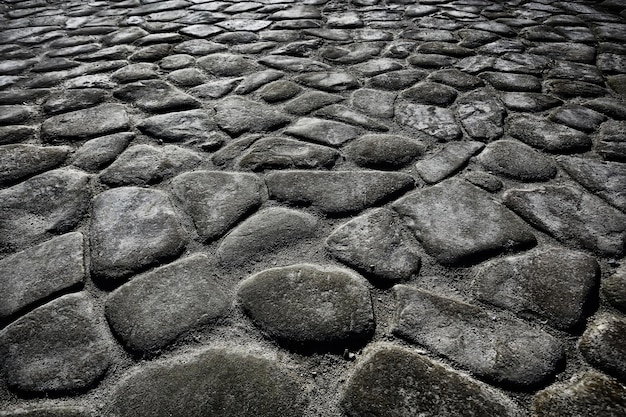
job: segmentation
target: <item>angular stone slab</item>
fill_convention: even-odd
[[[579,350],[587,361],[595,367],[619,379],[622,383],[626,381],[626,346],[624,343],[624,338],[626,334],[626,320],[624,317],[608,313],[603,313],[594,318],[588,325],[586,330],[581,338],[579,342]]]
[[[238,163],[239,167],[256,171],[261,171],[271,169],[299,169],[328,168],[333,166],[340,155],[337,150],[325,146],[308,143],[302,141],[279,137],[268,137],[256,141],[241,158]]]
[[[205,255],[194,255],[188,258],[167,265],[135,278],[117,289],[108,297],[105,307],[105,315],[112,330],[123,342],[126,348],[134,352],[154,352],[172,342],[188,331],[211,323],[224,315],[231,301],[221,289],[213,267]]]
[[[583,317],[585,304],[597,284],[600,270],[598,263],[594,258],[584,253],[553,247],[551,248],[534,250],[525,254],[497,259],[484,264],[479,267],[473,282],[473,290],[478,300],[511,310],[517,314],[533,314],[545,319],[556,328],[567,329],[579,323]]]
[[[442,180],[464,167],[472,156],[484,148],[484,144],[476,141],[464,141],[462,142],[452,142],[447,144],[438,152],[429,158],[418,161],[415,165],[415,170],[425,182],[430,184],[438,182]]]
[[[5,328],[0,334],[0,358],[4,358],[2,364],[9,386],[16,390],[39,394],[46,393],[64,393],[84,390],[93,386],[106,371],[111,363],[111,341],[104,328],[96,319],[96,311],[93,301],[86,293],[77,293],[64,296],[34,310]]]
[[[170,84],[160,80],[144,80],[139,82],[128,84],[114,91],[114,96],[121,100],[133,103],[142,109],[148,111],[160,111],[199,107],[200,103],[191,96],[177,89]]]
[[[49,141],[56,142],[64,140],[77,140],[104,135],[129,128],[129,119],[124,106],[117,104],[107,103],[81,110],[74,111],[51,117],[44,121],[41,128],[41,134],[43,138]]]
[[[624,252],[624,245],[626,238],[626,215],[606,203],[601,199],[581,189],[567,186],[545,186],[526,190],[518,189],[509,190],[504,195],[504,203],[530,223],[561,241],[568,244],[574,243],[588,249],[596,251],[606,256],[621,256]]]
[[[357,128],[344,123],[315,118],[300,118],[296,123],[288,127],[284,132],[287,134],[316,142],[327,145],[338,146],[355,138],[359,135],[360,130]]]
[[[545,181],[551,179],[556,175],[557,171],[555,163],[547,156],[537,151],[524,143],[515,140],[503,139],[488,144],[484,150],[477,156],[476,161],[480,163],[489,172],[522,181]]]
[[[429,188],[414,192],[395,202],[392,207],[403,216],[409,227],[428,252],[442,264],[469,263],[476,263],[483,257],[490,254],[535,244],[536,240],[531,228],[513,213],[491,198],[488,193],[462,180],[450,179]]]
[[[407,349],[385,344],[375,346],[370,354],[360,363],[348,381],[340,401],[342,408],[349,416],[396,417],[434,416],[443,417],[472,416],[497,417],[521,417],[523,414],[514,402],[497,390],[466,375],[451,369],[427,357]]]
[[[563,125],[552,122],[542,117],[531,115],[524,115],[522,116],[512,116],[508,121],[509,124],[508,133],[512,136],[531,146],[550,152],[569,152],[586,150],[591,147],[591,139],[584,133]]]
[[[172,182],[171,186],[172,192],[182,203],[185,210],[192,218],[201,238],[208,240],[217,238],[225,233],[242,218],[260,205],[263,199],[262,182],[256,175],[241,173],[231,173],[216,171],[196,171],[177,176]]]
[[[345,348],[359,346],[373,335],[375,325],[371,297],[363,278],[348,270],[335,268],[327,268],[310,264],[300,264],[265,270],[248,278],[241,283],[238,290],[238,298],[243,309],[256,325],[262,329],[269,337],[295,349],[342,352]]]
[[[403,285],[398,285],[393,288],[398,302],[392,330],[393,333],[412,342],[417,343],[491,381],[516,386],[531,386],[541,382],[553,374],[558,364],[564,358],[564,351],[559,341],[547,333],[533,327],[522,320],[514,319],[459,301],[442,297],[426,291],[416,289]]]
[[[12,187],[0,191],[0,251],[14,251],[37,241],[53,233],[62,233],[70,231],[82,218],[87,211],[92,193],[89,187],[90,178],[87,174],[73,169],[63,168],[38,175]]]
[[[54,294],[78,285],[85,280],[85,271],[83,257],[83,237],[81,233],[74,232],[57,237],[41,244],[17,253],[0,260],[0,318],[8,318],[23,309]]]
[[[407,164],[425,152],[426,146],[421,140],[401,136],[382,134],[369,134],[360,137],[344,148],[344,152],[346,156],[360,166],[371,168],[386,169],[394,169],[399,168]]]
[[[325,247],[332,256],[351,267],[361,272],[373,281],[383,286],[409,279],[418,273],[421,259],[418,245],[415,239],[393,211],[384,208],[375,210],[352,220],[336,229],[325,241]]]
[[[151,190],[135,187],[124,187],[106,191],[98,195],[93,202],[90,233],[91,251],[91,274],[105,282],[128,276],[134,272],[181,253],[185,245],[185,236],[173,207],[166,193],[156,190]]]
[[[457,100],[457,113],[464,128],[471,137],[478,140],[489,141],[499,138],[503,133],[504,117],[506,113],[504,106],[493,94],[483,90],[478,90],[466,94]]]
[[[122,417],[158,417],[177,416],[198,417],[212,416],[219,417],[233,416],[244,417],[301,417],[307,404],[302,393],[302,383],[296,375],[276,361],[248,354],[222,349],[209,349],[189,356],[175,358],[166,362],[160,362],[141,367],[129,374],[116,388],[112,395],[112,403],[109,409],[110,414]]]
[[[534,415],[538,417],[590,416],[619,417],[626,415],[626,389],[616,381],[599,373],[593,372],[587,372],[573,378],[567,382],[553,385],[535,395],[533,402]]]
[[[414,183],[412,176],[402,173],[375,171],[293,171],[274,172],[265,176],[270,197],[279,201],[284,201],[294,204],[312,206],[326,213],[342,213],[357,212],[391,198],[396,195],[413,187]]]
[[[239,135],[245,132],[260,132],[270,130],[274,130],[290,122],[289,117],[268,105],[239,97],[228,97],[215,106],[216,114],[215,118],[219,127],[232,135]]]
[[[14,182],[31,175],[40,173],[60,165],[67,157],[70,152],[71,148],[64,146],[52,146],[44,147],[26,144],[10,145],[0,146],[0,185]]]
[[[311,215],[295,210],[278,207],[272,207],[261,211],[250,217],[226,236],[218,248],[217,255],[220,261],[224,265],[240,266],[255,261],[263,259],[266,255],[289,246],[297,244],[297,242],[311,237],[316,233],[318,225],[318,219]]]
[[[461,136],[462,132],[454,117],[453,113],[450,109],[429,105],[417,104],[402,100],[397,100],[395,107],[395,117],[399,124],[413,128],[422,132],[436,137],[441,140],[448,141],[456,139]]]
[[[155,116],[142,120],[137,126],[142,132],[157,138],[174,142],[199,141],[206,139],[207,134],[215,129],[215,124],[207,112],[203,110],[189,110],[191,111],[176,112]]]

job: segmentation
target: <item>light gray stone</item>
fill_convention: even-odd
[[[440,151],[428,158],[418,161],[415,165],[415,170],[425,182],[430,184],[438,182],[444,179],[457,171],[467,164],[470,158],[484,148],[484,144],[474,141],[467,141],[463,142],[452,142],[445,145]]]
[[[238,166],[245,169],[250,169],[254,171],[260,171],[272,169],[296,169],[329,168],[333,166],[340,155],[337,150],[324,146],[281,137],[268,137],[256,141],[245,153],[239,161]]]
[[[290,118],[274,108],[262,103],[239,97],[229,97],[224,99],[215,106],[216,114],[216,121],[220,128],[232,135],[236,136],[246,132],[261,132],[270,130],[274,130],[290,122]]]
[[[452,110],[445,108],[421,104],[417,104],[402,100],[397,100],[395,107],[395,119],[402,125],[410,127],[427,134],[434,136],[439,139],[445,141],[455,140],[461,136],[462,132],[454,117]]]
[[[360,130],[357,128],[344,123],[316,118],[299,118],[297,122],[287,128],[284,132],[287,134],[327,145],[338,146],[356,138],[359,134]]]
[[[503,105],[496,96],[484,90],[476,90],[464,95],[457,100],[457,111],[460,121],[464,128],[471,137],[478,140],[489,141],[499,138],[503,133],[504,117],[506,113]]]
[[[44,147],[27,144],[19,144],[15,145],[10,145],[0,146],[0,184],[6,184],[15,182],[31,175],[40,173],[55,167],[64,162],[70,152],[71,148],[64,146],[52,146]]]
[[[401,167],[407,164],[425,152],[426,146],[420,139],[413,139],[401,136],[384,134],[367,134],[355,140],[344,148],[344,152],[349,160],[354,161],[357,165],[370,168],[387,169],[393,169]]]
[[[144,81],[127,84],[114,91],[114,96],[121,100],[133,103],[140,108],[147,111],[155,111],[176,110],[199,107],[200,103],[191,96],[177,89],[170,84],[160,80],[142,80]]]
[[[509,117],[508,123],[508,133],[512,136],[531,146],[550,152],[568,152],[588,150],[591,146],[591,139],[584,133],[563,125],[552,122],[542,117],[531,115]]]
[[[118,104],[107,103],[98,106],[66,113],[48,118],[42,123],[41,134],[45,140],[53,142],[68,140],[78,140],[107,134],[126,129],[129,127],[129,120],[124,106]]]
[[[557,172],[555,163],[546,156],[527,145],[519,141],[507,139],[503,139],[488,144],[485,148],[475,159],[489,172],[522,181],[545,181],[554,177]]]
[[[141,121],[137,126],[142,132],[154,137],[170,142],[202,141],[207,138],[207,134],[215,129],[215,124],[212,117],[206,111],[197,109],[188,111],[168,113],[151,117]]]
[[[73,165],[87,171],[96,171],[102,168],[111,162],[120,154],[121,154],[135,136],[133,133],[118,133],[89,140],[82,145],[76,152],[73,159]]]

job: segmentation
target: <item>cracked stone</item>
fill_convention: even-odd
[[[241,158],[238,164],[240,168],[249,169],[255,171],[260,171],[272,169],[289,169],[298,168],[302,169],[323,168],[328,168],[332,167],[340,156],[339,152],[329,147],[313,144],[291,139],[279,137],[267,137],[259,140],[252,145]]]
[[[504,107],[498,99],[491,94],[484,90],[477,90],[466,94],[458,99],[457,104],[457,113],[462,125],[470,136],[475,139],[489,141],[499,138],[503,133],[504,117],[506,113]]]
[[[53,146],[43,147],[34,145],[22,144],[10,145],[0,146],[0,185],[8,184],[53,168],[63,163],[72,149],[66,146]]]
[[[422,132],[433,136],[441,140],[446,141],[454,140],[460,137],[462,132],[454,117],[452,110],[445,108],[430,105],[416,104],[402,100],[397,100],[395,107],[395,117],[400,124],[411,127]]]
[[[470,158],[484,147],[483,143],[472,141],[466,142],[454,142],[447,144],[438,152],[429,158],[418,161],[415,166],[415,170],[425,182],[432,184],[442,180],[454,173],[466,165]]]
[[[457,96],[457,91],[453,88],[442,84],[427,81],[421,82],[401,93],[399,97],[409,102],[432,105],[447,106],[453,103]]]
[[[603,313],[595,317],[588,325],[586,330],[579,341],[579,349],[583,356],[590,364],[623,382],[626,381],[626,347],[624,344],[624,334],[626,334],[626,321],[623,317],[607,313]]]
[[[270,130],[274,130],[290,122],[290,118],[272,107],[262,103],[238,97],[228,97],[219,102],[215,107],[216,113],[215,119],[220,128],[232,135],[239,135],[245,132],[260,132]]]
[[[314,116],[319,116],[344,122],[371,130],[378,131],[388,131],[389,127],[368,116],[353,110],[349,107],[337,104],[333,105],[330,105],[321,109],[314,113]]]
[[[583,150],[590,148],[591,144],[591,139],[584,133],[566,126],[552,122],[542,117],[531,115],[526,115],[522,116],[513,116],[509,118],[509,124],[508,133],[515,138],[533,147],[552,152],[569,152]]]
[[[123,105],[109,103],[85,109],[62,114],[57,116],[53,116],[45,120],[42,125],[41,130],[42,137],[47,140],[53,142],[64,140],[78,140],[93,137],[124,130],[129,128],[129,118]]]
[[[507,139],[503,139],[489,144],[485,148],[476,159],[484,168],[490,172],[507,177],[523,181],[546,181],[554,177],[557,172],[556,166],[550,158],[527,145],[519,141]]]

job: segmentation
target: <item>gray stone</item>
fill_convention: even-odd
[[[327,64],[307,58],[295,57],[289,56],[272,55],[261,58],[258,62],[262,64],[276,69],[294,72],[309,72],[329,70],[331,67]]]
[[[351,74],[344,72],[334,72],[331,71],[327,72],[317,72],[301,75],[296,78],[297,81],[307,86],[329,92],[338,92],[358,88],[359,84],[357,79]]]
[[[476,159],[484,168],[490,172],[507,177],[523,181],[545,181],[554,177],[557,173],[556,166],[551,159],[527,145],[519,141],[507,139],[504,139],[488,144],[485,148],[477,157]]]
[[[403,173],[374,171],[295,171],[272,172],[265,177],[270,197],[279,201],[284,201],[294,204],[312,206],[326,213],[342,213],[357,212],[374,205],[379,204],[413,187],[414,183],[412,176]]]
[[[357,165],[370,168],[389,169],[393,169],[401,167],[409,163],[425,152],[426,145],[418,139],[412,139],[401,136],[382,134],[367,134],[355,140],[344,148],[344,152],[348,159],[354,161]]]
[[[473,50],[458,45],[453,43],[444,42],[436,41],[426,42],[422,43],[418,46],[417,51],[423,54],[435,54],[461,58],[476,54]]]
[[[504,107],[500,101],[491,93],[484,90],[477,90],[466,94],[457,100],[457,113],[461,123],[469,135],[476,140],[489,141],[499,138],[503,133],[504,116],[506,112]]]
[[[390,127],[360,112],[353,110],[349,107],[337,104],[335,104],[323,108],[314,113],[315,116],[319,116],[344,122],[354,125],[362,127],[369,130],[380,131],[388,131]]]
[[[215,129],[215,125],[212,118],[209,113],[203,110],[198,109],[188,111],[168,113],[151,117],[143,120],[136,126],[144,133],[163,140],[176,142],[195,141],[201,141],[206,139],[208,133]]]
[[[606,256],[621,256],[624,251],[624,244],[626,237],[626,215],[607,204],[601,199],[581,189],[568,186],[545,186],[537,188],[523,190],[515,189],[507,191],[504,196],[504,203],[534,226],[546,232],[564,243],[578,245]]]
[[[590,100],[584,103],[585,106],[597,111],[617,120],[626,120],[626,101],[611,97],[602,97],[594,99]]]
[[[73,161],[73,165],[88,171],[95,171],[100,169],[115,159],[128,145],[130,141],[134,138],[134,134],[130,133],[118,133],[93,139],[86,142],[78,149],[74,155]]]
[[[564,106],[550,113],[551,120],[563,124],[572,128],[586,132],[592,132],[598,129],[601,123],[607,119],[605,116],[593,110],[583,106],[577,105],[570,105],[568,106]]]
[[[346,348],[361,345],[373,335],[375,326],[371,297],[363,278],[348,270],[336,268],[327,268],[310,264],[299,264],[289,266],[264,270],[248,278],[241,283],[238,290],[238,298],[243,309],[252,320],[267,336],[295,349],[341,352]]]
[[[260,132],[270,130],[274,130],[288,123],[290,118],[274,108],[261,103],[239,97],[229,97],[224,99],[215,106],[217,124],[224,130],[230,134],[235,136],[245,132]]]
[[[420,266],[420,258],[418,245],[411,233],[405,227],[393,211],[386,209],[378,209],[358,217],[339,227],[327,238],[325,245],[330,254],[342,262],[364,274],[374,282],[384,286],[400,281],[409,279],[418,273]]]
[[[361,27],[364,25],[362,21],[357,13],[353,11],[348,11],[348,12],[332,14],[327,16],[327,23],[328,27],[333,28],[352,28]]]
[[[600,271],[599,266],[594,258],[581,252],[553,247],[554,248],[540,249],[520,255],[493,260],[479,267],[473,283],[474,293],[479,300],[508,309],[519,315],[531,314],[546,319],[552,326],[562,329],[568,329],[580,322],[584,314],[584,307],[597,283]]]
[[[514,111],[529,112],[538,112],[546,110],[556,106],[562,104],[562,100],[551,96],[538,93],[514,92],[503,92],[500,96],[502,101],[506,107]]]
[[[583,356],[590,364],[612,376],[616,377],[622,382],[626,381],[626,346],[624,343],[624,339],[626,332],[626,319],[622,316],[615,315],[608,313],[603,313],[595,317],[588,325],[586,330],[579,341],[579,349]]]
[[[568,152],[586,150],[590,148],[591,144],[591,139],[584,133],[563,125],[552,122],[542,117],[531,115],[525,115],[523,116],[513,116],[509,118],[508,123],[509,124],[508,133],[514,137],[533,147],[552,152]]]
[[[85,109],[71,112],[48,118],[43,122],[41,130],[42,137],[47,140],[54,142],[64,140],[78,140],[102,135],[122,130],[128,129],[130,121],[123,105],[109,103]]]
[[[0,291],[2,302],[0,302],[0,318],[7,318],[22,310],[55,294],[78,285],[84,281],[85,275],[83,260],[83,235],[79,233],[68,233],[0,260]]]
[[[417,343],[449,359],[474,373],[494,382],[520,387],[531,386],[544,381],[555,372],[557,366],[564,356],[564,349],[558,340],[542,330],[537,329],[523,321],[489,311],[476,306],[404,285],[396,285],[394,289],[398,303],[392,329],[393,333],[412,342]]]
[[[112,186],[131,185],[150,185],[172,177],[184,171],[192,169],[200,164],[202,160],[199,154],[181,147],[170,145],[160,148],[148,145],[134,145],[125,150],[109,167],[102,171],[99,177],[102,182]]]
[[[386,344],[379,344],[360,362],[349,380],[340,400],[343,409],[349,416],[396,417],[413,417],[418,415],[446,417],[467,416],[502,417],[519,417],[523,415],[515,403],[500,392],[468,376],[431,359],[408,349]]]
[[[220,98],[231,92],[241,81],[241,78],[232,78],[230,79],[219,79],[202,84],[189,89],[189,92],[200,99],[215,99]]]
[[[319,52],[321,57],[329,61],[339,64],[354,64],[366,62],[380,53],[381,49],[380,43],[370,42],[364,43],[354,43],[338,46],[328,46],[321,48]]]
[[[602,290],[608,301],[614,306],[624,312],[626,312],[626,266],[621,266],[610,276],[602,281]]]
[[[101,89],[89,88],[87,89],[73,89],[52,93],[43,104],[42,107],[45,113],[52,114],[56,114],[74,110],[79,110],[94,106],[103,102],[106,98],[106,92]]]
[[[267,102],[272,103],[283,101],[291,98],[303,91],[303,88],[291,81],[285,80],[278,80],[265,85],[259,92],[260,96]]]
[[[498,71],[507,72],[539,75],[551,65],[557,66],[560,64],[554,63],[549,59],[542,56],[525,53],[507,53],[500,58],[497,58],[494,64],[494,69]],[[562,64],[567,63],[567,65],[583,65],[564,61],[560,61]],[[550,71],[554,70],[553,66]]]
[[[140,367],[127,375],[119,384],[113,392],[108,414],[122,417],[160,417],[173,416],[202,417],[208,415],[218,417],[234,416],[243,417],[301,417],[307,404],[302,394],[303,388],[301,380],[279,362],[262,357],[224,349],[212,348],[182,357],[176,357],[166,362],[159,362]]]
[[[280,137],[268,137],[256,141],[245,153],[239,161],[238,166],[245,169],[249,169],[255,171],[260,171],[272,169],[297,169],[328,168],[332,167],[340,156],[339,152],[334,149],[328,147]]]
[[[205,240],[213,240],[224,234],[241,219],[260,205],[262,201],[262,183],[256,175],[241,173],[231,173],[215,171],[195,171],[180,175],[173,180],[171,186],[173,194],[181,201],[185,210],[192,218],[200,237]]]
[[[402,64],[396,61],[388,58],[380,58],[378,59],[373,59],[363,63],[355,65],[352,68],[364,76],[370,77],[391,71],[399,70],[403,68]]]
[[[10,144],[20,142],[29,139],[36,137],[37,131],[34,126],[27,126],[17,125],[15,126],[0,126],[0,145],[6,144]]]
[[[269,20],[277,20],[300,19],[321,19],[322,17],[320,11],[317,7],[310,5],[296,5],[284,10],[278,11],[269,16]]]
[[[535,76],[524,74],[505,73],[497,72],[482,72],[480,77],[490,83],[495,89],[503,91],[534,92],[541,92],[541,80]]]
[[[51,406],[31,407],[18,407],[11,411],[0,411],[0,417],[94,417],[94,414],[84,407],[80,407],[60,405],[49,405]]]
[[[604,159],[616,161],[626,162],[626,122],[610,120],[601,125],[595,149]]]
[[[64,146],[44,147],[26,144],[10,145],[0,146],[0,184],[2,185],[15,182],[32,175],[37,174],[55,167],[64,162],[70,152],[71,148]]]
[[[256,90],[264,85],[282,78],[285,74],[281,71],[270,69],[269,70],[259,71],[245,77],[239,85],[235,88],[234,93],[241,95],[247,94]]]
[[[469,182],[489,192],[496,192],[500,191],[503,187],[502,181],[495,176],[485,172],[479,171],[467,171],[462,177]]]
[[[264,259],[273,252],[292,246],[305,239],[312,237],[317,231],[318,219],[311,215],[295,210],[278,207],[272,207],[263,210],[248,218],[224,238],[217,251],[218,258],[223,265],[241,266]]]
[[[199,102],[189,95],[177,89],[170,84],[160,80],[145,80],[140,82],[132,83],[125,85],[114,91],[114,96],[121,100],[133,103],[140,108],[147,111],[163,111],[177,109],[199,107]]]
[[[357,128],[344,123],[315,118],[300,118],[297,122],[287,128],[284,133],[323,144],[327,145],[338,146],[358,137],[360,130]]]
[[[454,88],[441,84],[428,81],[424,81],[417,84],[401,93],[400,98],[410,102],[430,105],[447,106],[453,103],[457,96],[457,92]]]
[[[436,71],[430,74],[428,78],[429,80],[437,82],[462,90],[474,89],[475,88],[481,87],[485,84],[480,78],[456,69],[444,69],[442,70]]]
[[[166,193],[156,190],[150,190],[134,187],[125,187],[106,191],[98,195],[93,202],[90,232],[91,252],[91,274],[106,283],[129,275],[135,272],[181,253],[185,245],[185,237],[174,209]]]
[[[17,185],[0,191],[0,252],[17,250],[57,233],[64,233],[73,229],[82,219],[87,212],[92,193],[89,187],[90,177],[80,171],[65,168],[51,171],[33,177]]]
[[[152,63],[138,63],[125,66],[117,70],[111,74],[111,78],[116,81],[123,83],[133,82],[141,80],[152,79],[158,78],[157,65]]]
[[[221,289],[216,275],[206,255],[195,255],[159,268],[138,277],[116,289],[107,299],[105,307],[106,318],[113,331],[123,342],[125,347],[134,352],[155,352],[191,330],[214,322],[225,314],[230,304],[229,299]]]
[[[395,107],[395,116],[398,123],[415,129],[444,141],[454,140],[460,137],[462,133],[460,128],[455,119],[452,110],[445,108],[429,105],[417,104],[402,100],[397,100]]]
[[[476,263],[483,257],[493,253],[535,244],[535,238],[530,227],[506,208],[495,201],[485,192],[470,184],[458,179],[450,179],[428,188],[410,194],[394,203],[392,207],[405,218],[409,227],[428,252],[443,264],[466,263]]]
[[[528,52],[533,54],[542,55],[559,60],[564,60],[585,63],[593,63],[596,56],[596,49],[592,46],[578,43],[556,42],[542,43],[538,46],[528,49]]]
[[[394,104],[397,96],[396,93],[370,89],[358,89],[352,95],[352,103],[355,108],[373,116],[388,118],[394,117]]]
[[[626,414],[626,389],[616,381],[599,373],[593,372],[587,372],[562,383],[553,385],[536,394],[533,401],[533,412],[538,417],[575,417],[592,415],[606,417],[619,417]]]
[[[385,90],[402,90],[410,87],[419,81],[425,78],[428,74],[426,71],[418,70],[400,70],[396,71],[392,71],[369,78],[367,82],[367,86],[373,88]]]
[[[25,122],[33,116],[34,112],[33,107],[22,105],[0,105],[0,125],[17,124]]]
[[[438,182],[442,180],[456,172],[466,165],[470,158],[484,147],[483,143],[472,141],[466,141],[462,142],[452,142],[445,145],[440,151],[426,159],[418,161],[415,165],[415,170],[425,182],[430,184]]]
[[[298,115],[305,115],[311,112],[327,105],[336,103],[345,99],[339,95],[315,91],[308,91],[285,104],[284,108],[287,112]]]
[[[201,71],[195,68],[184,68],[176,70],[169,73],[167,77],[168,81],[180,86],[185,87],[191,87],[199,85],[204,83],[207,78],[205,74]]]
[[[626,212],[626,164],[615,162],[606,162],[574,157],[563,156],[558,158],[558,162],[565,170],[571,176],[588,190],[601,197],[612,205],[621,210]]]
[[[0,332],[0,349],[2,364],[9,386],[17,390],[32,393],[65,393],[85,390],[94,385],[103,375],[111,364],[112,343],[104,328],[96,318],[96,309],[92,300],[86,293],[77,293],[64,296],[34,310],[11,324]]]
[[[216,53],[201,58],[197,60],[197,64],[204,70],[213,75],[223,77],[230,77],[239,76],[253,72],[255,70],[259,69],[258,65],[252,60],[239,55],[224,53]]]
[[[175,55],[170,55],[162,59],[159,63],[160,69],[169,70],[175,70],[184,68],[192,66],[195,62],[195,58],[193,56],[186,54],[173,54]]]
[[[578,97],[594,97],[603,96],[609,92],[604,88],[594,84],[570,80],[560,80],[546,80],[543,85],[543,90],[548,93],[564,99]]]
[[[173,48],[174,53],[182,54],[199,55],[203,56],[227,50],[227,47],[221,44],[214,42],[208,41],[204,39],[191,39],[180,43]],[[183,32],[181,29],[181,33]]]

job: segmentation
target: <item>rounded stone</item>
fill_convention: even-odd
[[[535,150],[529,146],[519,141],[503,139],[489,144],[485,148],[475,159],[487,170],[493,173],[523,181],[545,181],[551,179],[556,175],[557,171],[555,163],[548,157]]]

